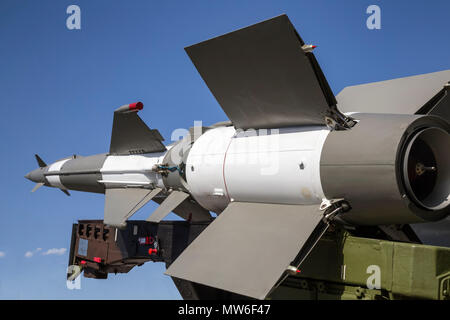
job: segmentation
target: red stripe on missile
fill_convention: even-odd
[[[129,104],[129,110],[142,110],[143,108],[143,103],[141,102],[134,102],[136,103]]]

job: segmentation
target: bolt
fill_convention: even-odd
[[[300,283],[301,288],[303,289],[307,289],[308,287],[308,282],[305,280],[301,280]]]

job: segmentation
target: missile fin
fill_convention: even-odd
[[[37,183],[34,187],[31,192],[34,192],[38,189],[44,185],[44,183]]]
[[[160,187],[152,190],[135,188],[118,188],[116,189],[105,189],[105,200],[104,223],[108,225],[122,227],[127,219],[128,219],[136,212],[161,191]]]
[[[254,25],[193,45],[185,49],[199,73],[214,96],[235,127],[243,129],[275,128],[304,125],[325,125],[325,116],[329,115],[330,107],[336,105],[336,100],[312,52],[306,52],[301,48],[305,44],[286,15],[282,15]]]
[[[182,203],[188,196],[190,195],[184,192],[174,190],[161,204],[147,219],[147,221],[152,222],[159,222]]]
[[[152,199],[162,191],[162,189],[160,188],[155,188],[140,201],[129,213],[126,217],[126,221],[140,209],[149,201]]]
[[[428,102],[450,79],[450,70],[443,71],[418,75],[352,86],[344,88],[336,97],[340,111],[347,112],[380,113],[408,114],[423,113],[419,112]]]
[[[232,202],[181,254],[170,266],[166,272],[170,276],[237,293],[246,296],[259,299],[264,299],[297,256],[300,251],[307,243],[317,226],[322,222],[323,214],[316,205],[287,205],[259,203]]]
[[[64,189],[61,188],[60,190],[68,196],[70,196],[70,192],[69,194],[68,190]]]
[[[182,218],[186,220],[197,221],[211,221],[211,216],[210,212],[202,207],[198,204],[194,202],[187,198],[174,209],[171,211]],[[152,200],[156,202],[160,204],[165,200],[162,198],[155,198]]]
[[[423,107],[416,114],[429,114],[439,116],[450,122],[450,82],[441,90]]]
[[[35,157],[38,164],[40,168],[46,167],[48,165],[38,156],[40,155],[35,154]]]
[[[131,112],[125,113],[115,112],[114,115],[113,125],[110,148],[109,154],[123,155],[136,154],[155,152],[162,152],[166,150],[166,148],[162,143],[164,140],[158,130],[154,129],[149,129],[148,127],[137,114],[137,112]]]

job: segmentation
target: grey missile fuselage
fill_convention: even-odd
[[[101,175],[100,171],[107,156],[106,154],[99,154],[85,157],[79,156],[74,156],[71,158],[60,160],[58,161],[65,161],[59,169],[60,170],[52,170],[52,167],[59,162],[56,162],[48,166],[36,169],[27,174],[25,177],[30,180],[37,183],[42,183],[46,186],[59,188],[67,190],[72,190],[88,192],[101,193],[105,193],[105,186],[98,182],[101,180]]]

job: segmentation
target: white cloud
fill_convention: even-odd
[[[31,258],[33,256],[37,253],[41,251],[42,249],[43,248],[38,248],[33,251],[28,251],[25,253],[25,257],[27,258]]]
[[[66,251],[68,249],[64,248],[51,248],[53,249],[48,249],[48,250],[42,253],[42,255],[63,255]]]
[[[1,251],[0,251],[0,258],[6,257],[4,256],[6,255],[5,252]]]

